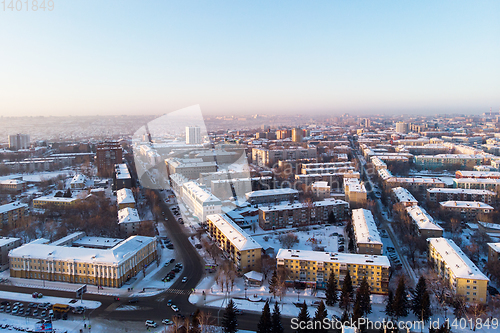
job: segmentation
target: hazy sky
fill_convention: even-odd
[[[166,1],[54,0],[55,11],[4,11],[0,6],[0,115],[65,115],[162,113],[197,104],[208,114],[280,113],[399,112],[421,113],[482,111],[500,108],[500,1]]]

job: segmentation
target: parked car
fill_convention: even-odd
[[[174,312],[178,312],[179,310],[177,306],[175,305],[171,305],[171,308]]]
[[[128,302],[132,304],[140,302],[139,301],[139,299],[137,298],[131,298]]]
[[[182,282],[182,283],[186,283],[188,279],[187,277],[183,277]]]
[[[167,303],[167,306],[171,306],[172,305],[172,301],[170,298]]]
[[[173,321],[169,319],[163,319],[162,322],[162,324],[167,325],[172,325],[173,323]]]
[[[156,322],[152,320],[146,320],[145,325],[146,327],[150,327],[155,328],[158,326]]]

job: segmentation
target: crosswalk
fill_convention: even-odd
[[[189,292],[191,291],[187,290],[174,289],[171,288],[167,290],[167,293],[174,294],[182,295],[187,294],[191,293]]]

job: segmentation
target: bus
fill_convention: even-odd
[[[70,306],[66,304],[54,304],[52,308],[54,311],[55,312],[66,313],[70,311]]]

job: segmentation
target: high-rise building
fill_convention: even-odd
[[[30,136],[26,134],[17,134],[15,135],[9,135],[8,137],[9,145],[9,149],[15,150],[22,149],[26,149],[30,147]]]
[[[396,125],[396,132],[399,133],[408,133],[409,129],[409,124],[404,122],[397,122]]]
[[[187,126],[186,129],[186,144],[200,144],[201,142],[201,132],[200,127],[196,126]]]
[[[292,141],[295,142],[302,142],[303,136],[303,130],[299,128],[294,128],[292,131]]]
[[[101,177],[112,177],[114,170],[115,164],[122,164],[122,149],[121,145],[117,142],[106,142],[98,145],[97,150],[96,157],[95,157],[98,170],[98,175]]]

